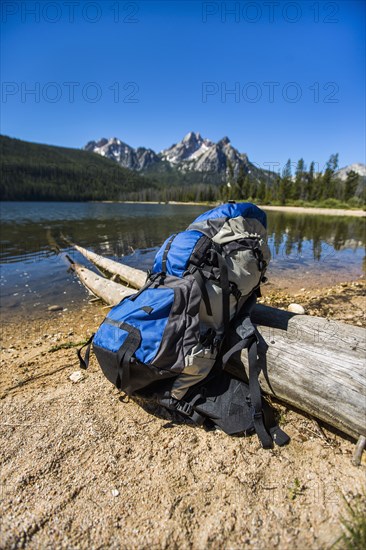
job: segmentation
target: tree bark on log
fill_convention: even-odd
[[[262,305],[256,305],[252,317],[260,335],[259,358],[262,369],[260,384],[264,392],[290,404],[324,421],[330,425],[355,438],[366,434],[366,416],[365,335],[366,331],[362,328],[323,318],[295,314]],[[241,358],[248,376],[247,353],[242,351]],[[238,371],[236,365],[232,372]]]
[[[144,285],[147,277],[146,273],[141,270],[122,264],[113,260],[111,260],[75,244],[70,243],[73,247],[87,259],[99,268],[108,273],[119,277],[124,282],[137,289]]]
[[[137,292],[137,290],[133,288],[127,287],[107,279],[99,275],[79,264],[73,262],[72,268],[75,272],[82,283],[91,293],[100,298],[108,305],[116,305],[125,297]]]
[[[366,424],[365,329],[324,318],[300,315],[258,304],[253,311],[252,320],[256,324],[260,338],[259,354],[262,370],[260,381],[262,391],[308,413],[353,437],[366,436]],[[101,297],[107,304],[114,305],[126,296],[136,291],[101,277],[81,266],[77,266],[75,270],[81,280],[95,295]],[[242,363],[233,361],[230,366],[230,371],[239,376],[243,376]],[[248,375],[247,356],[245,350],[240,356]],[[144,272],[140,271],[139,283],[135,282],[138,287],[145,276]],[[110,270],[116,267],[110,264]]]

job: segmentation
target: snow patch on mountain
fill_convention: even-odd
[[[161,160],[159,158],[153,150],[140,147],[135,149],[115,137],[109,139],[103,138],[98,141],[92,141],[88,142],[84,149],[101,155],[116,161],[122,166],[129,169],[141,172]]]

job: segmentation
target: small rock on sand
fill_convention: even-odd
[[[80,371],[74,371],[69,377],[69,378],[72,382],[76,383],[84,379],[85,378],[84,374]]]
[[[293,303],[291,303],[288,307],[288,311],[294,313],[303,315],[304,313],[305,315],[305,311],[304,307],[299,304]]]
[[[115,497],[119,496],[119,491],[116,489],[112,489],[112,490],[111,492],[113,497]]]
[[[48,307],[48,311],[52,312],[56,311],[60,311],[64,309],[63,306],[57,305],[53,305]]]

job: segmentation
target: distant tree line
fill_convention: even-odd
[[[332,154],[327,163],[324,172],[315,172],[315,163],[311,162],[308,170],[302,157],[297,163],[294,175],[292,172],[292,166],[290,158],[281,173],[276,174],[273,179],[260,179],[254,180],[241,169],[236,181],[229,177],[228,182],[220,187],[220,196],[221,200],[235,199],[240,200],[252,200],[264,204],[281,204],[279,205],[322,202],[331,204],[332,200],[346,203],[352,206],[360,206],[364,203],[365,197],[364,193],[365,183],[356,172],[351,171],[347,174],[347,178],[344,182],[335,176],[338,169],[338,154]]]
[[[229,162],[226,183],[220,185],[217,174],[204,174],[206,183],[197,182],[198,177],[204,177],[191,172],[183,173],[168,167],[164,173],[154,172],[143,175],[123,168],[113,161],[96,154],[81,150],[30,143],[0,135],[0,169],[1,173],[0,200],[63,200],[68,201],[91,200],[119,200],[169,202],[211,202],[233,200],[248,200],[263,204],[295,204],[318,203],[330,206],[336,203],[341,203],[347,206],[362,206],[364,199],[365,181],[354,172],[349,172],[346,181],[339,180],[336,176],[338,168],[338,154],[331,155],[323,172],[316,172],[314,162],[307,168],[303,159],[299,159],[293,175],[290,158],[281,173],[276,174],[258,170],[255,174],[246,173],[243,166],[235,178],[233,169]]]
[[[123,200],[130,193],[138,193],[142,190],[153,191],[157,185],[149,178],[121,167],[112,160],[81,150],[30,143],[0,135],[0,170],[1,174],[0,195],[1,200],[63,200],[67,201],[90,200]]]

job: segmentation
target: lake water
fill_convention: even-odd
[[[79,244],[106,256],[145,270],[151,267],[155,252],[168,235],[184,229],[198,215],[208,209],[204,206],[156,204],[9,202],[0,204],[0,209],[2,224],[0,257],[1,279],[1,301],[2,313],[22,313],[29,317],[42,315],[49,305],[62,305],[66,308],[70,308],[88,299],[88,294],[69,270],[65,254],[57,254],[53,248],[54,239],[75,261],[89,265],[82,257],[73,251],[61,238],[62,234]],[[269,272],[269,279],[284,288],[322,286],[361,277],[365,261],[365,222],[362,218],[290,214],[271,211],[268,215],[268,234],[272,257]]]

